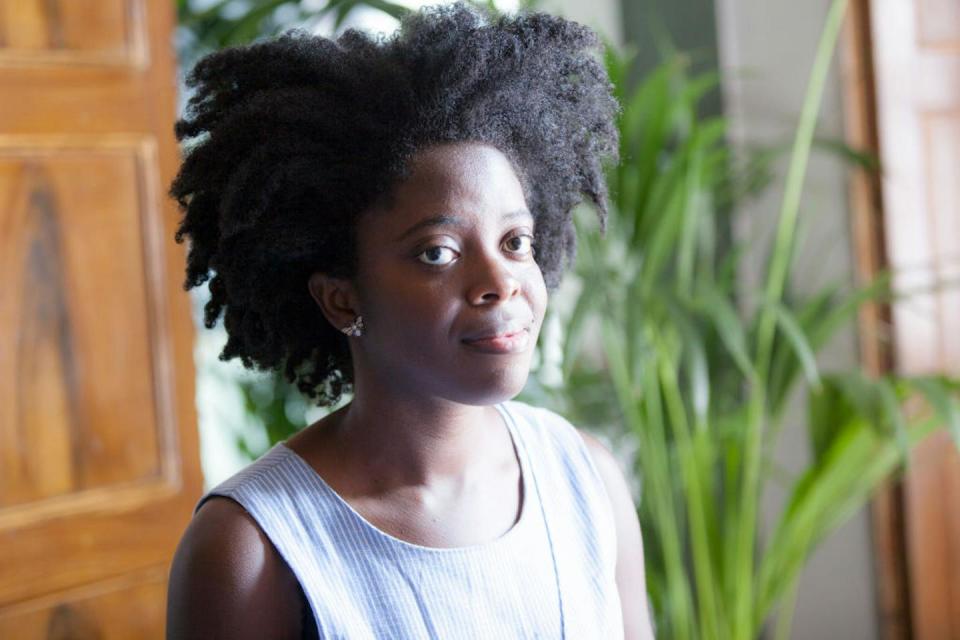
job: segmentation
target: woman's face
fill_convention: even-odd
[[[449,143],[426,148],[413,157],[408,178],[396,187],[390,207],[370,210],[361,218],[358,231],[358,272],[355,282],[358,312],[364,317],[364,336],[352,339],[355,371],[360,393],[365,382],[390,386],[397,392],[438,397],[464,404],[491,405],[513,397],[524,387],[548,300],[545,284],[533,253],[534,220],[528,210],[519,180],[507,158],[496,148],[478,143]]]

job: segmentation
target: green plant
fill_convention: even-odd
[[[228,46],[247,44],[258,38],[277,34],[281,31],[294,25],[310,29],[332,14],[334,30],[340,27],[351,11],[359,7],[373,8],[399,19],[411,10],[405,6],[388,0],[327,0],[318,8],[317,3],[300,0],[209,0],[205,2],[194,0],[175,0],[179,29],[178,52],[181,65],[187,66],[204,54]]]
[[[625,82],[631,59],[609,50],[608,68],[621,98],[621,163],[608,170],[614,204],[605,238],[587,216],[578,216],[580,249],[576,272],[581,286],[574,305],[561,316],[562,385],[533,382],[527,396],[552,406],[580,425],[622,424],[637,440],[635,471],[643,490],[639,510],[644,532],[649,592],[660,637],[748,640],[759,636],[772,613],[779,612],[778,637],[788,633],[798,576],[815,546],[868,501],[880,483],[900,470],[914,444],[946,423],[960,444],[960,412],[956,398],[958,382],[941,377],[867,377],[857,370],[821,374],[814,358],[839,328],[849,325],[862,305],[893,299],[887,276],[851,293],[837,286],[803,297],[790,289],[802,187],[826,74],[847,1],[834,0],[820,43],[792,149],[776,237],[767,262],[763,295],[752,308],[743,309],[736,296],[736,275],[741,249],[725,240],[730,208],[764,176],[769,157],[735,158],[724,144],[725,122],[723,118],[696,118],[697,101],[718,81],[714,74],[690,75],[684,56],[672,56],[627,95]],[[807,469],[790,483],[788,502],[764,545],[757,544],[759,499],[773,477],[771,452],[784,420],[786,399],[805,385],[808,399],[807,429],[814,458]],[[585,336],[596,335],[603,357],[599,363],[585,343]],[[843,156],[870,165],[869,157],[842,148]]]

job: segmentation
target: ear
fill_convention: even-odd
[[[324,273],[316,272],[311,275],[308,280],[308,290],[328,321],[336,329],[350,325],[360,313],[357,307],[357,297],[353,285],[350,280],[330,276]]]

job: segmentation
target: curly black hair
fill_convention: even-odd
[[[212,329],[223,310],[228,339],[219,359],[241,358],[245,367],[279,371],[319,405],[333,406],[352,387],[353,373],[347,338],[325,320],[306,285],[315,271],[349,279],[356,271],[355,222],[359,214],[378,202],[389,202],[391,189],[406,176],[411,155],[431,144],[471,140],[495,146],[512,162],[537,227],[537,261],[549,290],[555,289],[577,249],[571,210],[586,196],[594,203],[603,229],[609,207],[602,163],[617,160],[618,138],[615,122],[619,111],[606,70],[593,53],[601,48],[596,33],[583,25],[537,11],[498,16],[459,1],[409,14],[390,36],[349,29],[334,40],[295,29],[269,41],[217,51],[199,60],[186,79],[195,91],[175,129],[177,140],[194,139],[169,192],[184,213],[175,241],[190,237],[184,289],[196,288],[209,279],[210,300],[205,307],[204,325]]]

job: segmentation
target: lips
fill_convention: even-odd
[[[472,333],[466,338],[462,339],[463,344],[474,350],[485,353],[498,354],[507,354],[525,351],[529,345],[530,336],[529,329],[529,323],[512,321],[510,322],[491,324]]]
[[[472,332],[468,332],[467,336],[462,339],[463,342],[471,342],[480,341],[511,336],[528,330],[531,323],[513,320],[504,322],[492,323],[486,325],[482,325]]]

